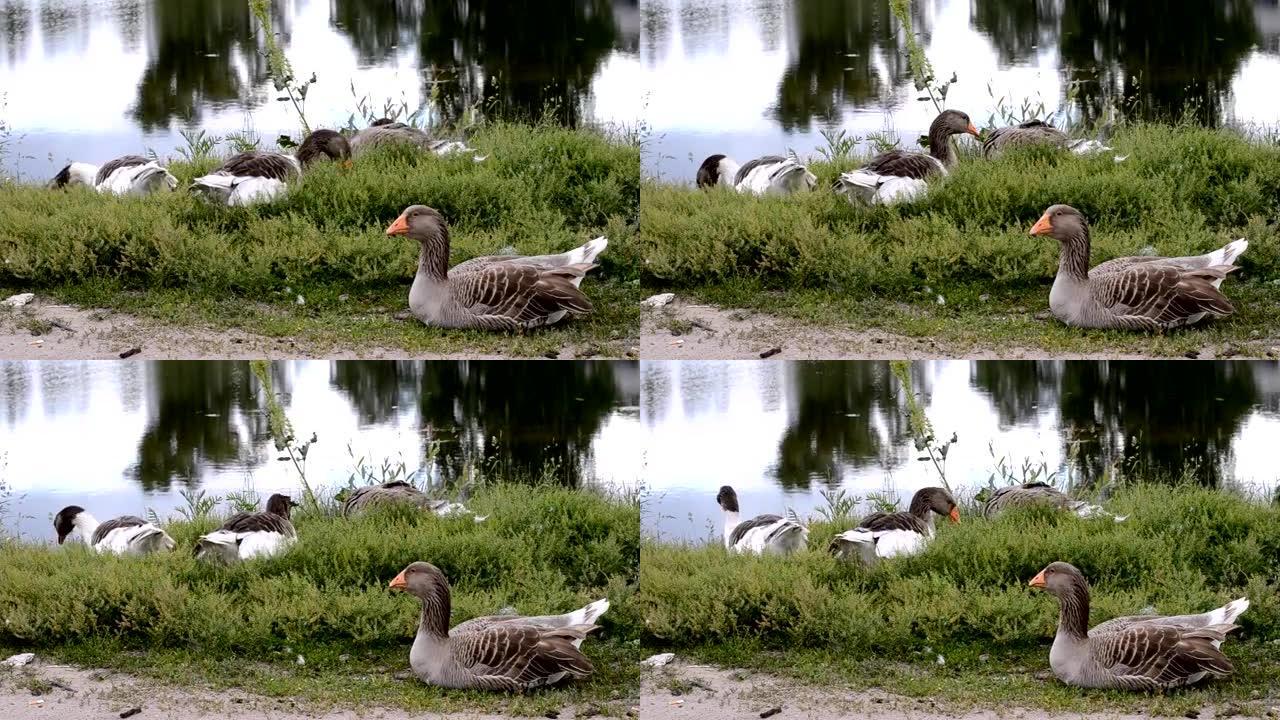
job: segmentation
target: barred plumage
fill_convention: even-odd
[[[808,529],[797,521],[774,514],[762,514],[744,521],[739,521],[739,506],[736,491],[730,486],[721,486],[716,498],[723,511],[724,519],[724,540],[726,548],[733,551],[758,554],[769,553],[787,554],[807,546]]]
[[[274,493],[267,502],[265,511],[252,513],[246,512],[237,513],[226,520],[220,528],[199,538],[194,549],[194,557],[230,563],[257,558],[274,556],[288,549],[297,540],[297,534],[290,518],[291,508],[297,504],[288,496]]]
[[[956,159],[950,140],[952,135],[967,133],[977,137],[978,131],[965,113],[955,110],[945,110],[937,116],[931,124],[928,136],[929,154],[898,149],[888,151],[874,157],[862,168],[842,174],[834,183],[834,190],[852,202],[871,204],[891,204],[915,199],[927,191],[927,182],[937,176],[946,174]]]
[[[160,527],[139,517],[130,515],[122,516],[100,523],[80,506],[72,505],[60,510],[53,522],[59,544],[63,544],[71,533],[78,530],[85,544],[97,552],[104,553],[137,555],[160,551],[173,550],[176,545],[172,538]]]
[[[926,487],[917,491],[913,496],[907,512],[877,512],[865,516],[856,528],[836,535],[827,550],[838,558],[858,558],[867,565],[879,559],[903,555],[912,555],[922,551],[935,534],[935,516],[946,516],[953,522],[959,522],[959,512],[953,496],[943,487]]]
[[[733,160],[722,154],[714,154],[704,160],[696,173],[696,185],[701,188],[723,185],[739,192],[758,195],[791,193],[812,190],[816,185],[816,176],[803,164],[794,158],[772,155],[752,159],[740,166]]]

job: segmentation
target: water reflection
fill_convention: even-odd
[[[181,143],[176,127],[202,127],[219,135],[248,128],[271,140],[277,131],[294,132],[298,123],[269,82],[264,40],[246,2],[211,0],[0,0],[0,90],[7,92],[7,121],[27,137],[22,148],[27,168],[64,161],[65,145],[44,134],[52,130],[100,137],[94,156],[153,147],[163,154]],[[541,118],[547,109],[562,123],[574,125],[586,119],[635,123],[634,103],[602,107],[595,97],[601,84],[618,83],[625,72],[605,77],[605,65],[635,51],[639,41],[636,0],[560,0],[536,4],[478,0],[430,3],[402,0],[301,0],[271,4],[273,28],[298,74],[318,73],[319,82],[308,96],[307,111],[313,125],[342,125],[354,109],[356,96],[367,96],[378,111],[384,100],[405,101],[411,110],[427,104],[435,117],[452,122],[473,106],[488,117]]]
[[[939,437],[960,436],[947,458],[948,478],[954,486],[984,486],[1001,457],[1013,465],[1042,462],[1064,482],[1089,487],[1115,475],[1167,482],[1189,477],[1207,485],[1239,484],[1257,489],[1276,485],[1272,448],[1280,432],[1280,366],[1274,363],[1224,362],[940,362],[914,363],[911,383]],[[707,523],[715,524],[714,489],[722,483],[734,483],[749,512],[795,507],[803,511],[819,503],[818,490],[842,487],[857,495],[887,487],[907,497],[915,489],[938,481],[931,465],[919,461],[912,441],[904,392],[884,362],[793,362],[758,370],[749,363],[644,363],[644,423],[648,436],[648,484],[656,494],[646,522],[651,532],[699,537]]]
[[[1091,123],[1108,117],[1108,107],[1119,107],[1131,118],[1181,118],[1185,110],[1201,123],[1214,124],[1228,118],[1274,125],[1276,106],[1269,87],[1280,62],[1276,55],[1280,13],[1272,0],[1235,0],[1207,5],[1189,0],[1166,3],[1118,3],[1095,0],[928,0],[913,4],[913,25],[939,77],[960,76],[946,103],[985,120],[1002,94],[1018,106],[1023,98],[1042,98],[1049,109],[1068,105],[1076,119]],[[822,144],[816,129],[842,126],[859,135],[889,127],[910,140],[926,127],[934,112],[931,104],[918,102],[907,65],[903,31],[886,3],[857,0],[653,0],[647,5],[642,56],[653,87],[656,132],[670,134],[665,158],[653,158],[650,170],[684,166],[686,152],[699,160],[714,149],[695,145],[689,133],[712,133],[706,114],[711,108],[721,130],[755,135],[749,156],[793,147],[805,153]],[[721,77],[724,87],[713,87],[713,77]],[[761,127],[758,118],[769,118],[771,126]]]
[[[375,469],[385,460],[411,471],[425,465],[437,480],[459,479],[469,470],[482,470],[487,478],[507,481],[546,480],[572,486],[588,483],[627,485],[639,478],[640,448],[629,440],[638,421],[632,409],[639,403],[638,364],[622,362],[342,362],[280,362],[271,364],[272,389],[299,436],[320,438],[307,457],[308,480],[317,487],[345,484],[360,458]],[[246,362],[180,362],[116,363],[0,362],[0,474],[24,499],[24,531],[44,534],[49,514],[71,501],[93,502],[135,514],[148,505],[163,512],[181,502],[177,491],[190,487],[221,494],[250,484],[260,493],[297,488],[298,476],[290,463],[280,462],[268,426],[266,393]]]

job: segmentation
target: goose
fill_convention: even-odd
[[[64,508],[57,513],[53,521],[59,546],[74,531],[78,530],[85,544],[97,552],[121,555],[142,555],[162,550],[172,551],[177,544],[161,527],[132,515],[121,516],[100,523],[81,506],[72,505]]]
[[[814,190],[817,177],[796,159],[779,156],[765,156],[751,160],[740,166],[733,160],[722,154],[713,154],[704,160],[696,174],[696,187],[703,188],[720,185],[732,188],[738,192],[758,195],[775,194],[789,194],[802,190]]]
[[[731,486],[725,485],[720,488],[716,498],[723,511],[724,521],[724,540],[726,548],[732,551],[759,554],[787,554],[807,546],[808,529],[796,521],[772,514],[759,515],[744,521],[739,521],[739,506],[736,492]]]
[[[321,129],[313,132],[306,137],[294,155],[279,152],[251,151],[235,154],[211,173],[194,180],[191,188],[192,192],[214,203],[229,206],[244,206],[273,201],[283,196],[289,183],[296,181],[305,169],[317,160],[325,157],[347,163],[351,155],[350,145],[343,136],[333,130]]]
[[[462,142],[431,138],[429,134],[418,128],[386,118],[382,118],[375,121],[368,127],[355,133],[350,140],[351,152],[357,157],[374,148],[397,143],[408,143],[441,157],[470,152],[476,162],[483,162],[488,157],[478,155],[475,150]]]
[[[1236,240],[1219,249],[1201,256],[1171,258],[1142,256],[1116,258],[1089,269],[1090,243],[1088,223],[1079,211],[1067,205],[1050,206],[1030,230],[1032,236],[1050,235],[1060,242],[1059,266],[1049,297],[1050,310],[1054,316],[1067,325],[1084,328],[1108,328],[1147,331],[1161,331],[1195,324],[1207,318],[1226,317],[1234,313],[1234,307],[1220,291],[1221,281],[1237,268],[1233,263],[1249,246],[1245,239]]]
[[[1108,517],[1117,522],[1123,522],[1128,517],[1113,515],[1097,505],[1071,499],[1068,495],[1043,482],[1031,482],[1018,485],[1008,486],[996,489],[983,505],[983,516],[990,519],[1010,508],[1043,505],[1053,506],[1060,510],[1071,512],[1081,518]]]
[[[124,195],[144,195],[163,190],[171,191],[177,188],[178,180],[155,161],[136,155],[127,155],[112,160],[99,167],[88,163],[72,162],[63,168],[49,183],[49,187],[59,189],[77,185],[83,185],[105,194]]]
[[[856,528],[836,535],[828,547],[829,552],[841,559],[856,557],[868,564],[880,559],[904,555],[913,555],[922,551],[935,534],[934,516],[947,516],[953,524],[960,521],[959,511],[953,496],[943,487],[925,487],[914,493],[908,512],[876,512],[865,517]]]
[[[1057,597],[1060,607],[1058,626],[1050,652],[1050,665],[1055,676],[1068,685],[1087,688],[1110,688],[1148,692],[1190,685],[1209,677],[1222,678],[1233,673],[1232,662],[1221,653],[1220,646],[1227,634],[1238,627],[1234,622],[1249,606],[1248,598],[1240,598],[1214,610],[1195,615],[1171,616],[1140,615],[1117,618],[1088,629],[1090,595],[1087,581],[1078,569],[1066,562],[1053,562],[1028,582],[1030,586],[1044,590]]]
[[[297,533],[290,519],[290,508],[298,505],[288,495],[274,494],[268,499],[265,511],[252,513],[242,512],[233,515],[217,530],[201,537],[197,541],[194,551],[195,558],[214,560],[229,564],[249,559],[271,557],[285,551],[296,542]]]
[[[927,181],[937,175],[945,176],[957,160],[950,141],[950,136],[965,133],[978,137],[978,132],[967,114],[957,110],[945,110],[932,121],[928,135],[929,153],[893,149],[876,156],[862,168],[841,174],[834,184],[834,190],[852,202],[884,205],[911,201],[924,194],[927,189]]]
[[[447,224],[438,211],[422,205],[407,207],[385,232],[389,236],[405,236],[421,243],[418,268],[409,293],[409,306],[412,313],[426,325],[445,328],[471,328],[498,331],[520,331],[554,324],[569,316],[588,315],[592,310],[592,304],[578,287],[586,273],[597,266],[594,261],[608,244],[607,238],[600,237],[570,251],[556,255],[532,256],[503,255],[478,257],[448,269],[450,242]]]
[[[994,158],[1009,148],[1043,144],[1051,144],[1079,155],[1085,155],[1109,151],[1113,149],[1097,140],[1083,139],[1071,139],[1062,131],[1040,120],[1030,120],[1014,126],[999,128],[992,132],[983,143],[983,155],[988,158]]]
[[[342,511],[345,516],[351,516],[375,506],[400,503],[409,503],[442,517],[449,517],[457,515],[468,515],[473,517],[476,522],[483,522],[488,516],[476,516],[462,504],[441,499],[433,499],[410,483],[402,481],[391,481],[380,484],[356,488],[349,491],[343,500]]]
[[[598,600],[582,608],[562,615],[533,617],[502,615],[474,618],[450,629],[451,591],[447,578],[440,569],[430,563],[419,561],[410,564],[390,582],[389,588],[411,594],[421,600],[422,610],[416,635],[410,653],[410,668],[424,683],[449,688],[518,692],[555,684],[569,678],[585,678],[594,671],[592,662],[579,650],[583,639],[598,627],[594,622],[610,607],[607,599]]]

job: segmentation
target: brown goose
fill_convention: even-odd
[[[357,157],[374,148],[394,144],[408,144],[441,156],[466,152],[473,153],[474,159],[478,162],[485,160],[485,156],[474,155],[474,150],[462,142],[439,139],[434,139],[426,132],[418,128],[386,118],[381,118],[351,137],[350,144],[352,154]]]
[[[1042,144],[1049,144],[1069,150],[1075,154],[1082,155],[1110,151],[1110,147],[1097,140],[1081,139],[1072,140],[1063,132],[1040,120],[1030,120],[1018,125],[995,129],[983,143],[983,152],[985,157],[994,158],[1007,149]],[[1117,162],[1123,161],[1127,156],[1115,158]]]
[[[392,481],[380,484],[361,487],[350,490],[342,501],[342,509],[344,516],[352,516],[376,506],[388,505],[401,503],[410,504],[440,516],[451,516],[459,514],[475,515],[462,504],[442,499],[433,499],[413,485],[403,481]],[[488,517],[475,517],[477,522],[483,522]]]
[[[956,160],[950,137],[957,134],[968,134],[978,137],[979,133],[967,114],[957,110],[945,110],[935,118],[930,127],[928,136],[929,154],[898,149],[879,154],[862,168],[842,174],[834,184],[835,191],[850,200],[871,204],[891,204],[915,199],[927,190],[927,181],[936,175],[945,175]]]
[[[270,557],[285,551],[296,542],[297,533],[290,519],[290,509],[298,505],[288,495],[274,494],[267,501],[265,512],[241,512],[233,515],[217,530],[199,538],[194,549],[194,557],[230,563],[261,557]]]
[[[1125,520],[1128,516],[1114,516],[1099,506],[1080,501],[1074,500],[1064,493],[1043,482],[1032,482],[1004,487],[995,490],[983,505],[983,517],[992,518],[1010,508],[1044,505],[1071,512],[1082,518],[1109,517],[1118,522]]]
[[[1078,569],[1066,562],[1053,562],[1028,582],[1030,586],[1042,589],[1057,597],[1060,605],[1059,623],[1050,654],[1050,665],[1056,677],[1068,685],[1090,688],[1113,688],[1138,691],[1155,691],[1189,685],[1209,677],[1226,677],[1233,672],[1233,665],[1219,650],[1228,633],[1236,628],[1233,621],[1249,607],[1249,600],[1241,598],[1214,610],[1196,615],[1172,616],[1130,616],[1117,618],[1087,629],[1090,597],[1088,583]]]
[[[314,162],[325,158],[347,162],[351,156],[351,149],[346,139],[334,130],[320,129],[308,135],[293,155],[278,152],[252,151],[235,154],[211,173],[194,180],[191,188],[192,192],[215,203],[231,206],[244,206],[271,201],[283,196],[288,184],[297,180],[305,169]]]
[[[388,236],[404,235],[421,244],[418,267],[409,295],[409,305],[412,313],[425,324],[445,328],[470,328],[501,331],[525,330],[553,324],[569,316],[587,315],[592,311],[592,304],[578,287],[586,273],[597,266],[594,261],[607,245],[607,238],[601,237],[575,249],[558,255],[530,256],[507,255],[478,257],[448,269],[450,242],[447,224],[439,212],[426,206],[416,205],[407,208],[385,231]]]
[[[1059,266],[1050,294],[1049,303],[1052,314],[1066,324],[1077,327],[1156,331],[1192,325],[1208,318],[1230,316],[1235,310],[1219,289],[1223,279],[1238,267],[1232,264],[1249,246],[1245,239],[1236,240],[1218,250],[1200,256],[1171,258],[1142,256],[1117,258],[1089,269],[1090,243],[1088,223],[1079,211],[1068,205],[1050,206],[1030,230],[1031,236],[1050,235],[1060,242]]]
[[[829,545],[828,551],[841,559],[856,557],[869,564],[879,559],[903,555],[913,555],[923,550],[935,533],[934,516],[947,516],[953,524],[960,522],[959,510],[952,495],[943,487],[925,487],[914,493],[908,512],[876,512],[865,517],[856,528],[836,535]]]
[[[594,622],[610,607],[607,599],[598,600],[578,610],[563,615],[532,617],[505,615],[481,617],[461,623],[450,630],[451,590],[447,578],[436,566],[425,562],[413,562],[390,582],[389,588],[406,592],[420,599],[422,608],[418,629],[410,653],[411,670],[424,682],[442,687],[517,692],[553,684],[569,678],[585,678],[594,671],[592,664],[580,651],[581,641],[598,626]]]

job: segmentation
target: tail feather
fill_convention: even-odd
[[[608,244],[608,239],[602,236],[594,239],[585,244],[566,253],[568,260],[567,264],[576,264],[593,263],[600,254],[604,251]]]
[[[567,625],[571,626],[582,625],[594,625],[596,620],[602,616],[610,607],[610,601],[606,598],[602,598],[587,605],[571,613],[567,614]]]
[[[1250,601],[1247,598],[1243,597],[1232,601],[1221,607],[1214,610],[1209,613],[1210,619],[1209,625],[1213,626],[1227,624],[1232,624],[1241,614],[1247,610],[1250,605]]]
[[[1242,238],[1231,242],[1221,248],[1206,255],[1209,266],[1230,265],[1234,265],[1234,261],[1247,250],[1249,244],[1246,239]]]

